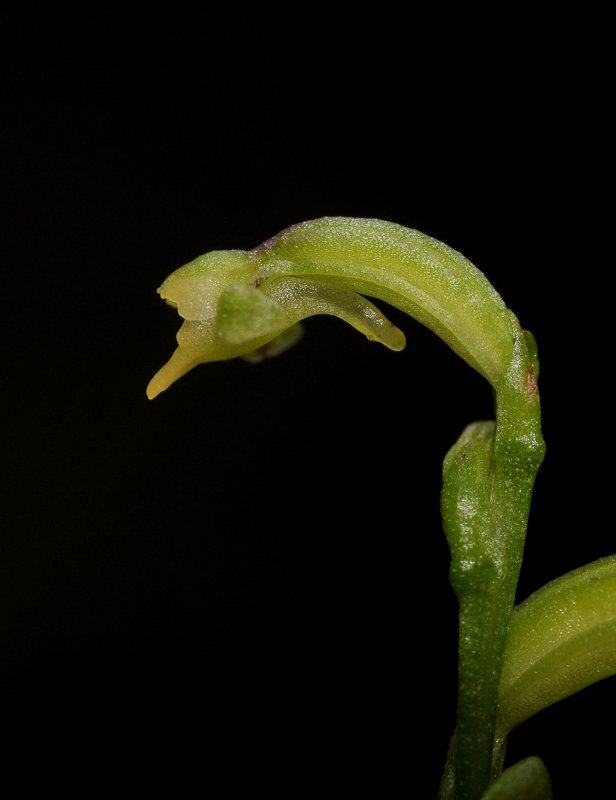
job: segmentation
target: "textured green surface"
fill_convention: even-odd
[[[602,679],[616,674],[616,556],[611,556],[582,567],[562,576],[543,587],[516,608],[512,618],[505,654],[500,693],[499,732],[503,737],[520,723],[544,708]]]
[[[197,364],[247,355],[283,334],[286,329],[300,320],[316,314],[332,314],[346,320],[370,337],[396,350],[404,347],[404,338],[363,295],[383,300],[402,310],[429,327],[497,388],[505,381],[513,355],[515,323],[505,305],[483,274],[458,252],[420,232],[381,220],[332,217],[301,223],[286,230],[251,251],[219,251],[206,254],[169,275],[159,290],[161,297],[176,307],[181,317],[186,320],[178,336],[179,347],[168,364],[160,370],[148,386],[148,396],[152,398]]]
[[[480,800],[552,800],[553,795],[550,777],[542,761],[535,757],[529,757],[506,769],[503,773],[489,788]]]

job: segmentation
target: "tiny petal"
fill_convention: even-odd
[[[385,317],[376,306],[358,293],[323,282],[291,277],[289,278],[272,278],[262,285],[262,291],[285,308],[287,314],[299,320],[311,316],[322,314],[335,315],[350,324],[372,341],[378,341],[394,351],[401,351],[405,346],[405,335]]]

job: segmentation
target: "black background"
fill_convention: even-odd
[[[439,521],[440,464],[466,423],[492,414],[490,388],[428,331],[389,309],[409,340],[401,355],[379,348],[334,319],[314,318],[298,347],[257,367],[240,361],[201,366],[151,403],[144,386],[171,353],[179,320],[154,292],[169,272],[206,250],[253,247],[291,223],[327,215],[378,217],[419,229],[456,247],[482,269],[539,343],[547,459],[538,479],[519,598],[571,568],[614,551],[609,453],[612,446],[610,244],[602,194],[613,181],[603,68],[592,45],[603,24],[590,18],[539,20],[517,8],[494,18],[436,10],[431,19],[381,3],[378,8],[344,3],[288,12],[230,6],[191,13],[159,6],[49,11],[3,22],[4,37],[2,346],[3,358],[2,687],[5,729],[31,771],[58,785],[113,783],[130,761],[129,779],[149,788],[194,779],[207,789],[216,780],[293,796],[302,791],[390,794],[397,785],[434,797],[455,713],[456,605],[447,581],[448,556]],[[589,795],[606,787],[613,741],[596,727],[614,709],[615,687],[609,680],[538,715],[511,736],[510,759],[539,754],[553,773],[557,797],[569,797],[573,782],[586,775]]]

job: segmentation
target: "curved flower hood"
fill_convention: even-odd
[[[162,298],[176,307],[184,322],[177,336],[178,346],[168,363],[154,376],[147,389],[148,398],[155,397],[197,364],[242,356],[254,361],[282,351],[299,339],[301,320],[320,313],[339,316],[370,338],[394,350],[404,349],[405,337],[365,296],[376,297],[410,314],[444,339],[453,349],[497,387],[507,372],[513,353],[512,315],[486,278],[460,253],[418,231],[380,220],[327,217],[290,227],[251,251],[216,251],[203,255],[171,274],[158,290]]]

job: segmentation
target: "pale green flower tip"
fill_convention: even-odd
[[[189,262],[176,270],[167,277],[160,288],[159,293],[171,282],[181,278],[197,276],[214,277],[224,277],[228,281],[249,282],[257,268],[254,257],[249,253],[243,250],[222,250],[208,252]]]
[[[163,283],[158,292],[164,300],[177,309],[181,317],[190,320],[203,320],[214,316],[221,293],[230,285],[237,284],[243,285],[253,283],[257,278],[258,265],[245,251],[230,251],[213,251],[196,259],[172,273]]]
[[[255,292],[254,286],[258,278],[258,267],[254,258],[244,251],[229,250],[206,253],[175,271],[166,279],[158,290],[161,298],[174,307],[185,321],[177,335],[179,346],[165,366],[151,380],[146,391],[148,397],[152,399],[166,389],[180,377],[200,363],[227,359],[243,355],[263,344],[263,335],[247,335],[231,341],[222,336],[219,311],[222,296],[233,287]],[[271,333],[272,338],[278,334],[278,330]]]
[[[177,335],[178,347],[168,362],[154,377],[146,389],[147,395],[151,400],[198,364],[244,356],[255,362],[284,350],[300,337],[297,332],[281,338],[287,329],[295,328],[295,319],[288,316],[283,308],[263,294],[253,285],[227,285],[210,274],[184,274],[175,274],[162,286],[161,295],[175,306],[185,320]],[[269,345],[277,340],[278,344]]]

